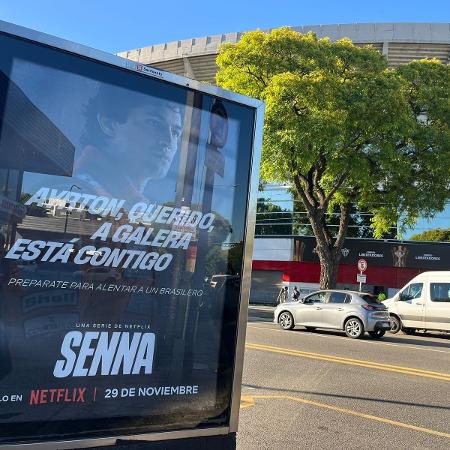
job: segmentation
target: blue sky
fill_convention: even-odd
[[[112,53],[177,40],[236,31],[273,28],[285,25],[309,25],[347,23],[388,22],[450,22],[450,0],[379,0],[375,1],[355,0],[317,0],[313,1],[293,0],[228,0],[224,2],[199,0],[162,2],[142,0],[0,0],[0,19],[57,36]],[[415,230],[407,233],[405,237],[425,229],[449,226],[449,208],[444,213],[439,215],[431,222],[419,221]]]
[[[61,37],[108,52],[114,52],[182,39],[236,31],[271,28],[286,25],[307,25],[366,22],[450,22],[450,0],[371,0],[317,0],[313,1],[293,0],[228,0],[224,2],[208,0],[172,1],[131,0],[125,1],[111,0],[0,0],[0,19]]]

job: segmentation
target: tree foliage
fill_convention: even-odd
[[[43,207],[37,206],[33,202],[33,204],[27,206],[27,215],[31,216],[40,217],[46,217],[47,213],[47,209]],[[23,205],[24,204],[31,198],[31,194],[27,193],[22,193],[20,197],[20,201]]]
[[[419,241],[435,241],[446,242],[450,241],[450,228],[444,229],[439,228],[435,229],[429,230],[416,234],[411,237],[410,240]]]
[[[259,31],[246,33],[238,44],[224,44],[217,59],[218,66],[217,83],[222,87],[264,100],[266,106],[262,157],[261,176],[267,181],[290,182],[304,205],[317,243],[317,250],[321,263],[321,287],[329,287],[335,284],[339,257],[353,205],[359,210],[373,213],[372,222],[375,236],[380,237],[393,226],[406,227],[414,223],[419,215],[430,217],[437,211],[442,210],[449,196],[450,176],[450,68],[436,60],[416,61],[399,68],[390,69],[384,56],[370,46],[356,47],[348,38],[333,42],[327,39],[318,39],[311,33],[303,35],[284,27],[267,33]],[[328,224],[329,213],[337,210],[339,214],[338,233],[332,233]]]

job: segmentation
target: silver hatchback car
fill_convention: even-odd
[[[322,290],[310,294],[301,300],[279,304],[274,311],[274,322],[279,323],[282,329],[289,330],[299,325],[311,331],[320,328],[343,330],[347,336],[355,339],[363,336],[366,331],[372,338],[381,338],[390,327],[389,313],[386,307],[378,302],[374,296],[362,292],[341,290]]]

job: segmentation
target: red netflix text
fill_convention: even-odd
[[[50,403],[85,403],[86,388],[75,387],[69,389],[65,388],[51,389],[40,389],[32,390],[30,393],[29,405],[34,405]]]

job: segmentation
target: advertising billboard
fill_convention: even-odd
[[[262,110],[260,102],[43,35],[2,23],[0,31],[0,194],[11,211],[0,214],[0,445],[65,441],[170,432],[177,437],[236,432],[248,296],[255,203],[250,185],[257,187]]]
[[[340,263],[347,264],[356,265],[361,258],[365,259],[370,266],[376,266],[425,269],[430,270],[444,270],[450,268],[450,244],[440,242],[390,241],[363,239],[346,239],[341,252]],[[315,250],[315,238],[303,236],[301,237],[295,237],[294,250],[294,256],[294,261],[319,262],[319,258]]]

